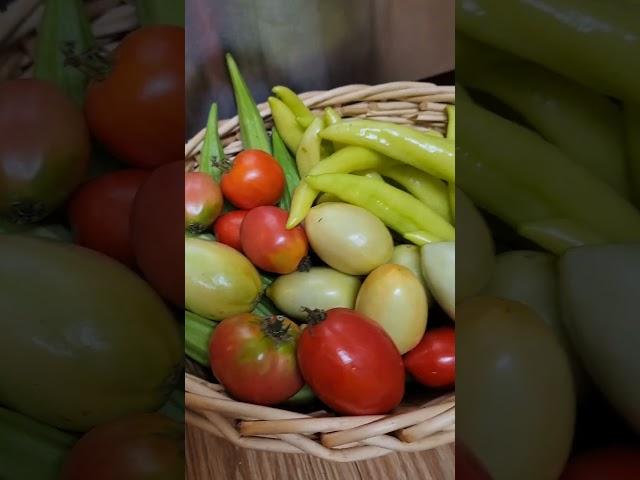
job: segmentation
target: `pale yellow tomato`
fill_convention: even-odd
[[[446,242],[440,242],[428,243],[421,247],[421,253],[422,269],[430,292],[439,304],[452,320],[455,320],[456,271],[456,253],[455,242],[450,241]]]
[[[424,287],[427,297],[428,305],[432,304],[425,278],[422,272],[420,249],[417,245],[401,244],[394,248],[392,257],[389,262],[406,267],[414,273]]]
[[[402,355],[418,345],[423,336],[426,328],[428,311],[426,294],[421,284],[414,274],[408,268],[394,264],[385,264],[375,269],[365,280],[361,288],[356,301],[356,310],[372,319],[382,326],[392,339]]]

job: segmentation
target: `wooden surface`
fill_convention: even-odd
[[[225,441],[194,428],[187,427],[186,438],[187,471],[186,478],[190,480],[354,480],[453,480],[455,476],[455,463],[454,446],[450,445],[422,453],[408,454],[392,454],[385,457],[373,460],[343,464],[327,462],[305,455],[292,455],[257,452],[237,448]]]

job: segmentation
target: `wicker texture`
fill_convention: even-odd
[[[227,396],[222,386],[208,382],[188,372],[185,379],[186,422],[241,447],[283,453],[306,453],[329,461],[346,462],[363,460],[382,456],[395,452],[414,452],[427,450],[455,441],[455,394],[451,393],[428,401],[402,405],[389,415],[338,417],[324,410],[307,414],[239,402]],[[455,103],[455,87],[419,82],[394,82],[375,86],[349,85],[327,91],[307,92],[299,95],[314,113],[320,113],[327,105],[335,108],[343,118],[366,118],[410,125],[418,129],[433,129],[444,132],[446,128],[446,105]],[[237,116],[219,123],[219,131],[226,155],[231,159],[242,149]],[[186,143],[185,148],[186,169],[196,168],[205,133],[204,128]],[[257,105],[269,129],[272,125],[268,103]]]

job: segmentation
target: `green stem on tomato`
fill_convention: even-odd
[[[140,24],[144,26],[153,25],[172,25],[184,27],[185,23],[185,4],[184,0],[136,0],[136,11]]]
[[[44,12],[37,36],[34,64],[34,77],[54,83],[69,95],[78,105],[82,105],[88,80],[87,74],[69,64],[68,57],[72,55],[80,55],[91,50],[94,45],[94,39],[84,4],[81,0],[46,0]]]
[[[216,103],[212,103],[209,113],[204,141],[200,157],[199,167],[199,171],[211,175],[218,184],[220,182],[221,174],[220,166],[225,157],[218,130],[218,108]]]

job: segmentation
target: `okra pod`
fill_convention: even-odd
[[[226,58],[228,68],[233,87],[238,113],[240,128],[240,135],[244,149],[259,149],[271,154],[271,147],[268,135],[262,118],[255,102],[247,85],[238,68],[236,63],[231,54],[227,53]]]
[[[213,103],[210,108],[203,145],[200,157],[199,170],[212,176],[216,182],[220,183],[221,173],[220,166],[225,157],[218,130],[218,111],[217,104]]]
[[[348,120],[328,127],[319,134],[322,138],[333,141],[366,147],[400,161],[411,165],[438,178],[450,181],[455,181],[455,160],[454,143],[448,140],[424,133],[407,126],[369,120]]]
[[[300,178],[298,174],[297,166],[295,160],[288,150],[276,128],[274,128],[272,132],[272,144],[274,157],[280,164],[283,169],[285,176],[285,190],[279,204],[279,207],[288,211],[291,207],[291,199],[296,188],[300,182]]]

